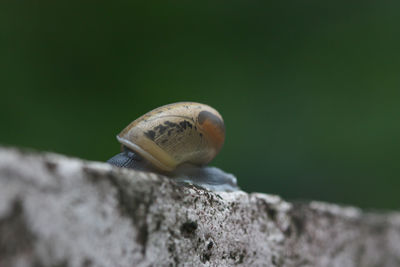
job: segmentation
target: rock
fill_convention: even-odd
[[[178,185],[171,179],[155,174],[117,168],[105,163],[91,162],[48,153],[28,152],[10,148],[0,148],[0,266],[152,266],[358,266],[400,266],[400,213],[368,213],[353,207],[346,207],[313,201],[306,203],[289,203],[277,196],[257,193],[248,194],[242,191],[230,193],[215,193],[198,187]]]

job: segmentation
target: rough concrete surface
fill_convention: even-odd
[[[175,266],[335,266],[339,267],[354,266],[400,266],[400,214],[395,212],[378,214],[366,213],[356,208],[318,202],[300,203],[289,203],[277,196],[257,193],[248,194],[242,191],[231,193],[215,193],[197,187],[179,185],[170,179],[154,174],[116,168],[104,163],[90,162],[54,154],[29,152],[8,148],[0,148],[0,266]]]

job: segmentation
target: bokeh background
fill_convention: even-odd
[[[6,0],[0,2],[0,144],[45,150],[103,162],[120,150],[115,135],[133,119],[160,105],[185,100],[207,103],[220,111],[226,121],[227,137],[225,146],[212,164],[236,175],[244,190],[278,194],[288,199],[315,199],[355,205],[371,209],[398,209],[400,205],[400,125],[400,21],[398,1],[200,1],[149,2],[143,1],[18,1]]]

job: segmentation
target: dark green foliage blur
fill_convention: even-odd
[[[181,1],[166,2],[138,1],[23,1],[5,0],[0,2],[0,144],[51,151],[92,160],[105,161],[120,150],[115,135],[135,118],[160,105],[185,100],[206,103],[218,109],[225,119],[227,134],[225,146],[212,164],[236,175],[243,190],[278,194],[288,199],[314,199],[356,205],[366,208],[395,209],[400,208],[400,2],[396,1]]]

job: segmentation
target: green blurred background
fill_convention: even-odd
[[[273,1],[189,1],[183,2],[89,1],[23,1],[5,0],[0,3],[0,83],[1,94],[0,117],[0,144],[51,151],[92,160],[105,161],[120,150],[115,135],[133,119],[160,105],[185,100],[202,102],[217,108],[225,119],[227,134],[226,145],[212,164],[236,175],[244,190],[278,194],[288,199],[315,199],[380,209],[398,209],[400,201],[399,106],[400,88],[400,2],[396,1]]]

